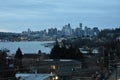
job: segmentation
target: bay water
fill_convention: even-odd
[[[54,43],[54,41],[26,41],[24,42],[0,42],[0,50],[6,49],[10,50],[9,54],[15,54],[17,49],[20,48],[23,54],[26,53],[38,53],[38,50],[41,50],[41,52],[49,54],[51,50],[51,49],[52,48],[47,46],[46,48],[45,44],[52,43]]]

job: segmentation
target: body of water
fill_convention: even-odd
[[[28,42],[0,42],[0,49],[2,50],[3,49],[7,49],[11,51],[8,53],[13,54],[15,54],[17,49],[20,48],[21,48],[21,50],[23,54],[26,53],[37,53],[38,51],[39,50],[40,50],[45,53],[49,54],[51,50],[51,47],[45,47],[44,44],[50,43],[54,43],[54,41],[32,41]]]

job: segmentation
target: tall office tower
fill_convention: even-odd
[[[57,28],[50,28],[49,30],[48,28],[48,33],[50,36],[57,35]]]
[[[72,30],[70,24],[66,25],[65,25],[62,30],[64,35],[66,36],[70,36],[72,34]]]
[[[29,27],[28,30],[28,34],[32,32],[31,31]]]
[[[82,23],[80,23],[79,26],[82,31]]]
[[[97,36],[100,31],[99,31],[98,27],[94,27],[93,30],[93,35]]]
[[[69,22],[67,26],[70,28],[71,27],[70,24]]]

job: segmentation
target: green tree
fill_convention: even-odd
[[[4,68],[8,65],[6,63],[6,59],[7,53],[4,51],[0,50],[0,68]]]
[[[19,48],[18,48],[15,55],[15,59],[22,60],[22,55],[23,57],[21,49]]]
[[[54,46],[51,51],[50,58],[55,59],[56,59],[60,56],[58,56],[60,53],[60,47],[58,41],[56,39],[56,42]]]
[[[81,60],[83,57],[83,55],[80,51],[78,47],[73,47],[73,45],[72,44],[68,45],[66,45],[63,43],[62,42],[61,47],[58,43],[57,41],[56,43],[52,49],[51,51],[50,58],[55,59],[72,59]]]
[[[12,77],[15,78],[15,71],[10,68],[8,63],[7,63],[8,62],[6,57],[7,57],[7,54],[5,50],[0,50],[0,78],[3,78],[2,80],[8,80],[7,78],[9,77]],[[10,69],[10,70],[9,70]],[[6,79],[5,78],[6,78]],[[1,79],[0,80],[1,80]],[[13,79],[12,80],[13,80]]]
[[[18,69],[22,67],[22,56],[23,58],[22,52],[20,48],[17,49],[14,59],[15,57],[15,64],[14,62],[15,66],[15,67],[19,68]]]

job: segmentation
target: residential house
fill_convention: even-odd
[[[28,67],[36,65],[36,63],[40,61],[41,60],[41,56],[38,54],[33,53],[31,54],[24,54],[22,60],[22,64],[23,66],[28,68]]]
[[[54,74],[58,75],[61,79],[61,80],[65,79],[66,80],[70,80],[70,79],[73,74],[78,72],[82,67],[82,63],[79,61],[68,59],[47,59],[42,61],[41,62],[40,60],[39,65],[41,68],[38,69],[38,72],[44,72],[43,70],[47,70],[45,72],[53,74]]]

